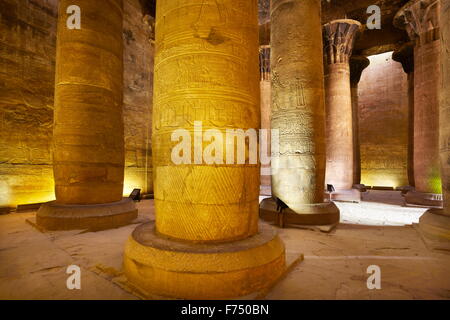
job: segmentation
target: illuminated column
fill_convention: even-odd
[[[261,128],[267,130],[267,138],[263,137],[267,143],[267,155],[271,156],[270,155],[270,127],[271,99],[270,65],[270,46],[266,45],[260,47],[260,73],[261,77],[260,81],[261,99]],[[271,195],[271,185],[270,164],[265,163],[261,163],[261,195]]]
[[[53,161],[56,201],[42,205],[37,214],[37,224],[47,229],[104,229],[127,224],[138,215],[132,199],[122,199],[124,171],[124,145],[122,112],[123,80],[122,0],[93,1],[87,0],[76,1],[77,8],[73,8],[74,1],[60,0],[59,5],[57,40],[53,148]],[[69,23],[79,13],[80,29],[69,28]]]
[[[321,25],[321,0],[273,0],[271,7],[271,61],[272,107],[271,123],[272,135],[272,195],[286,204],[288,208],[278,215],[276,202],[269,198],[261,203],[261,216],[265,219],[279,220],[280,224],[290,224],[318,226],[324,231],[328,231],[339,222],[339,210],[332,202],[324,203],[325,151],[325,118],[323,72]],[[274,138],[275,130],[279,131],[279,143]],[[277,143],[279,150],[273,151]]]
[[[439,89],[440,73],[439,69],[440,61],[439,16],[440,1],[430,0],[411,0],[395,16],[394,23],[397,27],[406,29],[411,39],[415,42],[414,55],[414,173],[415,191],[408,192],[405,198],[407,204],[431,206],[442,206],[442,191],[439,164]]]
[[[358,21],[346,19],[344,20],[335,20],[325,25],[323,29],[324,39],[324,47],[326,66],[325,65],[326,135],[327,139],[326,164],[326,184],[332,184],[337,192],[333,195],[335,200],[352,200],[356,201],[360,200],[360,193],[356,190],[352,190],[354,179],[354,147],[352,106],[350,80],[350,68],[349,61],[352,51],[356,35],[362,27]]]
[[[445,22],[441,26],[441,39],[442,53],[440,70],[442,79],[440,89],[440,140],[439,144],[440,152],[440,159],[442,179],[443,197],[444,204],[443,209],[429,209],[420,219],[419,228],[430,247],[447,251],[450,250],[450,53],[450,27],[448,21],[450,21],[450,0],[441,0],[440,17],[440,21]]]
[[[363,70],[369,66],[370,61],[367,57],[363,56],[352,56],[350,59],[350,81],[351,91],[352,109],[353,129],[353,133],[354,161],[353,184],[358,186],[361,182],[361,156],[360,151],[359,128],[359,115],[358,92],[358,84],[360,80]]]
[[[408,177],[409,185],[413,187],[415,186],[414,177],[414,42],[408,42],[401,47],[393,53],[393,60],[401,63],[404,71],[407,75],[408,83],[408,162],[407,160],[408,165],[407,169],[408,173]]]
[[[243,151],[227,139],[230,130],[256,129],[260,128],[257,0],[239,0],[167,0],[157,2],[153,130],[155,211],[157,220],[137,227],[127,243],[124,256],[124,269],[129,281],[146,292],[171,297],[196,299],[237,297],[262,289],[280,276],[284,269],[284,245],[269,225],[258,225],[260,166],[248,162],[237,164],[226,157],[232,150]],[[208,164],[206,155],[214,143],[216,156],[213,162]],[[184,143],[185,149],[177,149]],[[179,162],[180,153],[183,159]]]

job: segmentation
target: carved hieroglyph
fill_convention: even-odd
[[[279,130],[279,148],[278,153],[272,152],[272,194],[287,204],[289,208],[298,213],[302,211],[304,204],[322,203],[324,196],[325,150],[325,118],[322,53],[321,24],[320,20],[321,8],[319,0],[273,0],[272,5],[271,25],[272,31],[271,58],[272,104],[271,126],[272,130]]]
[[[156,225],[158,232],[176,238],[203,241],[213,240],[220,241],[245,238],[257,232],[260,171],[257,164],[229,165],[209,165],[205,164],[177,165],[171,161],[171,150],[178,142],[171,142],[171,135],[174,130],[181,128],[194,132],[194,121],[202,121],[203,130],[218,129],[225,135],[226,129],[260,129],[258,45],[257,15],[255,1],[239,1],[232,5],[230,0],[211,1],[205,0],[196,0],[189,3],[174,0],[161,2],[157,8],[163,13],[156,22],[156,43],[153,126],[154,183],[155,193]]]
[[[358,32],[361,28],[361,24],[358,21],[346,19],[344,20],[336,20],[324,25],[324,48],[326,65],[325,70],[326,106],[326,114],[327,124],[326,128],[327,144],[326,184],[332,184],[338,190],[346,190],[352,188],[354,179],[354,165],[352,104],[350,82],[350,71],[349,60],[352,53],[355,38]]]
[[[257,0],[166,0],[157,2],[153,130],[154,180],[156,221],[137,227],[127,243],[124,255],[124,270],[127,277],[133,284],[147,292],[172,297],[196,299],[236,297],[264,288],[280,276],[284,269],[284,246],[274,230],[268,225],[258,225],[260,173],[258,164],[207,164],[196,156],[195,121],[201,121],[203,130],[214,129],[225,135],[227,129],[259,129],[260,125]],[[192,144],[189,154],[191,161],[176,165],[171,157],[172,149],[180,142],[171,140],[172,133],[178,129],[183,129],[190,133]],[[200,149],[204,150],[210,143],[204,142]]]
[[[397,14],[393,23],[400,28],[406,29],[411,39],[415,41],[414,58],[414,165],[415,187],[418,192],[437,194],[441,193],[441,182],[439,164],[439,103],[440,61],[439,16],[440,0],[411,0]]]
[[[54,151],[53,158],[56,198],[58,203],[67,204],[94,204],[115,202],[122,199],[124,171],[124,145],[122,112],[123,62],[122,19],[123,15],[122,0],[93,1],[87,0],[76,1],[81,10],[81,30],[68,29],[66,25],[66,10],[74,1],[61,0],[59,4],[55,93],[54,128]]]

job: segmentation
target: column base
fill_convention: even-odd
[[[273,198],[267,198],[262,201],[260,205],[260,218],[265,221],[277,224],[281,227],[284,227],[290,225],[310,229],[319,230],[323,232],[329,232],[336,227],[340,220],[340,214],[339,210],[335,204],[331,202],[327,202],[316,204],[305,205],[299,208],[298,212],[295,212],[289,208],[284,209],[281,214],[278,212],[276,203]]]
[[[361,193],[359,190],[355,189],[350,189],[346,190],[337,190],[331,193],[331,195],[329,194],[331,202],[332,201],[352,202],[357,203],[361,202]]]
[[[429,207],[442,208],[443,204],[443,199],[442,194],[425,193],[421,192],[413,191],[409,191],[405,196],[405,203],[406,205],[417,206],[424,206]]]
[[[354,184],[352,188],[353,189],[354,189],[360,192],[367,192],[367,187],[363,184]]]
[[[208,244],[174,240],[156,233],[154,222],[139,225],[131,235],[126,245],[124,256],[124,272],[129,282],[145,296],[156,295],[174,298],[191,299],[217,299],[241,297],[266,288],[276,281],[285,270],[285,247],[273,228],[265,224],[260,224],[258,234],[243,240],[224,243],[214,243]]]
[[[402,198],[403,197],[405,197],[408,192],[414,192],[415,188],[412,186],[401,186],[394,189],[397,191],[401,191]]]
[[[421,216],[419,220],[418,229],[425,243],[430,249],[439,250],[444,250],[450,252],[450,216],[444,214],[443,209],[436,209],[434,208],[427,211]]]
[[[82,230],[86,229],[90,231],[97,231],[115,228],[128,224],[133,220],[137,218],[138,212],[132,199],[124,198],[122,200],[114,203],[87,205],[68,205],[58,204],[54,201],[42,204],[36,215],[36,223],[38,227],[48,230]]]

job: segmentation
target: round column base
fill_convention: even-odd
[[[405,197],[405,201],[406,205],[419,206],[433,207],[440,208],[443,206],[443,199],[442,194],[425,193],[421,192],[414,191],[410,191],[406,193]]]
[[[356,203],[360,203],[361,201],[361,191],[357,189],[339,189],[335,191],[328,194],[332,201],[351,202]]]
[[[283,227],[287,225],[292,225],[311,228],[326,232],[330,231],[340,222],[340,212],[337,206],[332,202],[327,202],[316,204],[309,204],[296,207],[296,212],[289,208],[284,209],[281,213],[277,211],[277,206],[275,200],[272,198],[267,198],[262,201],[260,205],[260,218],[266,221],[276,223],[280,226]]]
[[[450,252],[450,216],[444,214],[444,209],[436,209],[434,208],[427,211],[420,217],[419,222],[419,231],[423,237],[425,242],[429,248],[437,250],[444,250]]]
[[[146,296],[154,295],[186,299],[214,299],[233,298],[247,295],[265,288],[270,285],[280,277],[285,269],[285,251],[284,246],[274,229],[267,225],[261,223],[258,234],[243,240],[224,243],[201,244],[193,242],[174,240],[156,233],[154,222],[139,225],[131,235],[126,245],[124,256],[124,272],[130,284]]]
[[[36,215],[36,224],[41,227],[47,230],[82,230],[86,229],[90,231],[97,231],[115,228],[128,224],[133,220],[137,218],[138,211],[133,200],[129,198],[123,198],[122,200],[114,203],[86,205],[70,205],[58,204],[54,201],[42,204]]]

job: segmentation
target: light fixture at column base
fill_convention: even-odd
[[[430,249],[448,251],[446,252],[450,253],[450,216],[444,214],[444,209],[436,209],[434,208],[427,211],[421,216],[419,220],[418,229],[425,243]]]
[[[283,209],[281,213],[277,211],[277,205],[273,198],[267,198],[262,201],[260,205],[260,218],[265,221],[277,224],[281,227],[290,225],[312,229],[316,229],[325,232],[329,232],[336,227],[340,220],[340,212],[337,206],[332,202],[327,202],[315,204],[302,205],[301,207],[296,208],[296,212],[289,208]]]
[[[137,218],[138,212],[132,199],[124,198],[121,201],[103,204],[81,205],[70,205],[58,204],[54,201],[42,204],[36,215],[36,223],[38,227],[47,230],[82,230],[97,231],[115,228],[128,224],[133,220]]]
[[[405,204],[408,206],[422,206],[429,207],[442,208],[443,204],[443,199],[442,194],[426,193],[414,191],[409,191],[405,196]]]
[[[217,299],[241,297],[266,288],[275,282],[285,270],[285,249],[275,230],[267,224],[260,224],[258,233],[244,240],[222,243],[199,243],[171,239],[155,232],[154,222],[139,225],[131,235],[126,245],[124,256],[124,272],[132,287],[136,288],[145,296],[157,295],[174,298],[191,299]]]

